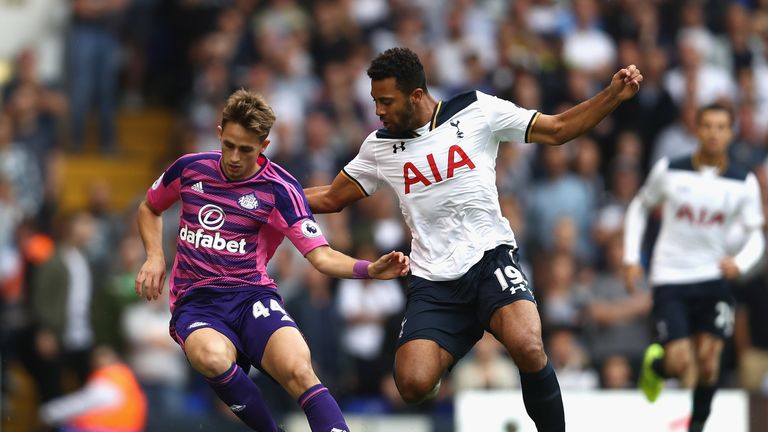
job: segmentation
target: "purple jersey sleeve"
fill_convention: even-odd
[[[315,222],[302,187],[287,171],[272,162],[264,174],[275,183],[275,208],[270,218],[270,223],[279,231],[288,238],[303,255],[320,246],[329,245],[321,231],[319,225]]]

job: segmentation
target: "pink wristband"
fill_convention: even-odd
[[[353,267],[352,277],[356,279],[369,279],[370,277],[368,273],[368,267],[372,262],[365,260],[357,260]]]

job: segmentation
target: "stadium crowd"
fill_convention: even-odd
[[[502,210],[512,226],[541,311],[546,348],[564,389],[634,388],[645,345],[653,340],[648,289],[628,295],[622,282],[622,231],[624,211],[653,163],[660,158],[685,155],[695,148],[694,118],[697,107],[717,101],[729,105],[737,115],[737,136],[729,150],[731,158],[753,169],[763,184],[764,207],[768,204],[768,0],[683,0],[441,0],[99,0],[6,0],[0,2],[0,270],[3,418],[13,418],[19,383],[9,365],[23,365],[42,404],[77,388],[90,372],[88,356],[95,346],[111,345],[132,368],[149,400],[149,425],[214,423],[239,427],[214,399],[204,382],[192,375],[179,348],[168,334],[168,301],[147,302],[135,296],[133,279],[144,258],[133,207],[119,210],[109,206],[109,188],[95,181],[88,206],[65,214],[59,210],[62,154],[83,154],[86,120],[92,108],[98,121],[98,152],[105,158],[120,158],[122,148],[114,125],[119,111],[160,107],[175,113],[175,139],[167,144],[167,165],[182,153],[220,149],[216,128],[223,103],[234,88],[247,87],[264,95],[277,115],[267,155],[294,175],[304,187],[327,184],[354,155],[367,134],[378,127],[365,70],[372,56],[395,45],[416,50],[425,65],[429,89],[438,100],[473,88],[543,112],[559,112],[601,90],[619,65],[637,64],[645,76],[640,91],[588,134],[557,148],[511,142],[501,147],[496,169]],[[308,340],[318,375],[339,400],[345,413],[420,413],[434,416],[435,430],[449,430],[452,395],[467,388],[513,388],[520,385],[515,366],[493,338],[484,338],[455,369],[434,402],[414,407],[401,402],[391,376],[393,353],[406,295],[401,281],[332,280],[313,269],[293,248],[280,248],[270,267],[287,307]],[[739,282],[735,337],[725,353],[723,384],[768,396],[768,272],[761,270]],[[392,195],[381,192],[343,212],[316,217],[333,247],[368,260],[390,250],[408,250],[410,240]],[[296,405],[273,381],[253,374],[273,409],[284,414]],[[178,231],[177,212],[168,211],[164,221],[165,252],[172,255]],[[655,232],[651,221],[644,254],[647,263]],[[138,203],[147,185],[136,185]],[[733,247],[739,247],[740,233],[733,232]]]

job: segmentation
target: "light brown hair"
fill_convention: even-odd
[[[221,123],[222,129],[229,121],[237,123],[246,129],[256,134],[262,141],[267,138],[276,118],[272,109],[261,94],[253,93],[245,89],[239,89],[229,97],[223,110]]]

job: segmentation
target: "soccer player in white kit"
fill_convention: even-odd
[[[311,210],[316,213],[337,212],[352,202],[375,193],[384,183],[393,188],[399,197],[401,210],[413,236],[407,304],[395,358],[395,382],[405,402],[416,403],[434,394],[442,377],[488,330],[507,348],[521,372],[521,386],[526,409],[540,431],[562,431],[566,429],[558,381],[543,349],[540,318],[527,281],[518,264],[516,242],[508,221],[501,214],[495,182],[495,162],[500,141],[533,142],[557,146],[589,130],[622,102],[637,93],[642,76],[634,64],[615,73],[609,86],[592,98],[554,117],[518,107],[510,102],[474,90],[443,101],[435,100],[428,92],[423,67],[416,54],[406,48],[394,48],[377,55],[368,69],[376,112],[385,127],[368,135],[358,154],[329,185],[305,190]]]
[[[639,386],[651,402],[656,400],[663,387],[664,378],[677,377],[685,388],[694,388],[690,432],[702,431],[709,413],[719,373],[719,361],[725,338],[732,336],[734,323],[733,298],[728,281],[736,279],[756,264],[764,251],[763,227],[764,222],[758,182],[754,174],[728,160],[726,150],[733,137],[733,113],[721,105],[708,105],[699,110],[697,116],[698,148],[693,155],[673,160],[663,158],[656,163],[644,185],[630,204],[625,219],[625,273],[627,288],[631,293],[644,273],[640,263],[642,240],[649,212],[658,204],[663,204],[661,229],[655,244],[650,267],[649,281],[653,291],[653,312],[660,344],[653,344],[646,350]],[[746,240],[736,255],[730,256],[728,235],[738,223],[746,233]]]

